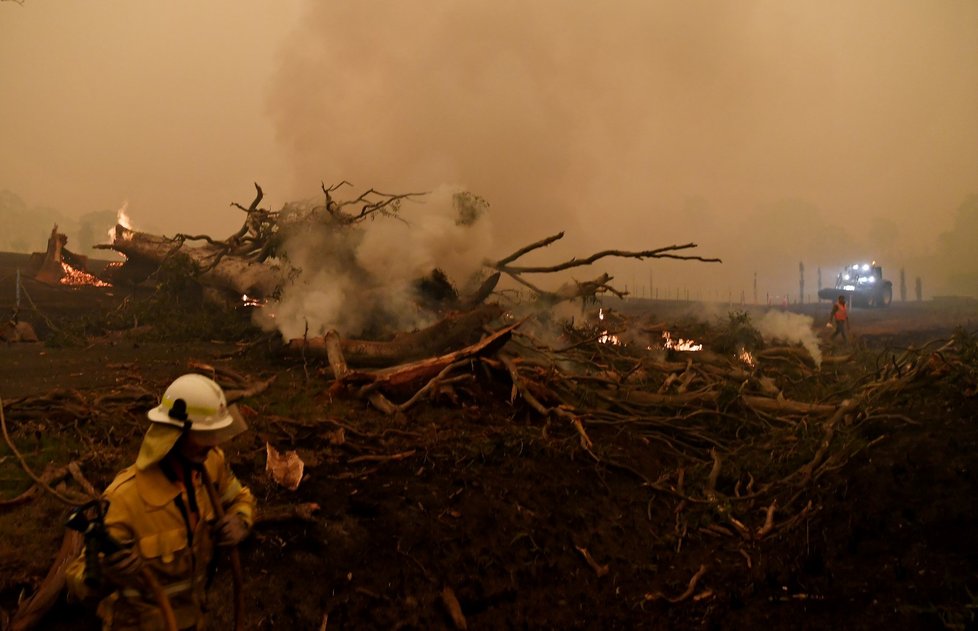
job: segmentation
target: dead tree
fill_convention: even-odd
[[[348,238],[352,254],[357,237],[343,233],[375,217],[399,219],[403,203],[421,197],[424,193],[390,194],[370,189],[350,199],[340,200],[336,193],[350,183],[344,181],[332,186],[322,185],[323,201],[311,204],[287,204],[277,212],[261,207],[264,193],[256,183],[256,195],[250,205],[231,204],[246,214],[240,229],[222,241],[203,235],[179,234],[169,237],[136,232],[119,224],[112,243],[100,247],[119,251],[134,261],[148,261],[159,265],[169,260],[182,260],[201,284],[243,297],[273,300],[303,273],[287,261],[288,237],[310,231],[325,231],[338,234],[341,243]],[[697,246],[690,243],[640,251],[605,250],[550,266],[520,266],[514,263],[522,256],[562,239],[562,232],[526,246],[497,261],[484,263],[485,280],[468,295],[458,296],[450,280],[434,269],[430,279],[422,279],[416,287],[434,287],[434,300],[425,301],[419,293],[418,306],[442,317],[441,321],[426,330],[400,333],[385,341],[342,339],[342,353],[352,366],[387,366],[450,352],[473,341],[473,336],[502,313],[501,307],[486,304],[503,275],[532,290],[538,299],[536,306],[547,306],[567,300],[592,300],[601,294],[626,295],[611,285],[613,277],[605,272],[589,280],[568,282],[554,290],[543,289],[527,278],[533,275],[551,274],[588,266],[609,257],[644,259],[657,258],[717,262],[721,260],[684,253]],[[478,197],[459,194],[455,200],[459,225],[470,225],[488,205]],[[326,354],[325,337],[294,339],[288,346],[303,353],[310,350]],[[350,265],[357,265],[351,255]]]
[[[344,181],[333,187],[323,187],[325,198],[324,204],[305,207],[297,204],[288,205],[278,212],[260,207],[264,194],[260,186],[255,184],[256,196],[247,208],[235,202],[231,205],[247,213],[240,230],[220,241],[207,235],[178,234],[170,237],[139,232],[117,224],[112,243],[99,245],[95,248],[114,250],[137,262],[161,264],[172,259],[181,259],[190,263],[199,282],[203,285],[261,299],[272,298],[297,271],[275,258],[283,253],[284,239],[291,232],[308,229],[340,230],[360,223],[376,215],[392,217],[397,215],[403,201],[423,195],[423,193],[387,194],[370,189],[352,200],[336,202],[332,196],[337,189],[350,183]],[[349,212],[349,207],[356,207],[356,212]],[[194,242],[203,242],[199,245],[189,245]]]

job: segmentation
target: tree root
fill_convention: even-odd
[[[705,575],[707,568],[706,564],[701,564],[698,570],[690,580],[685,591],[677,596],[670,597],[661,592],[651,592],[644,595],[643,602],[655,602],[661,600],[665,600],[670,603],[675,604],[685,601],[695,594],[696,587],[701,578]]]

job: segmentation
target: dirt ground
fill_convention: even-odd
[[[807,500],[811,511],[767,539],[750,541],[709,530],[704,513],[684,512],[681,499],[648,487],[642,479],[675,482],[684,462],[637,427],[595,424],[586,428],[602,463],[582,449],[577,431],[510,401],[510,383],[481,374],[453,400],[427,401],[396,422],[351,397],[332,396],[320,360],[285,355],[274,339],[159,341],[135,322],[129,331],[102,332],[79,343],[51,343],[73,318],[102,318],[127,298],[119,289],[48,288],[24,281],[35,307],[20,309],[46,342],[0,345],[0,395],[6,403],[62,389],[94,401],[98,394],[132,386],[158,393],[193,360],[258,377],[278,376],[269,390],[242,403],[252,429],[227,448],[236,473],[255,493],[262,508],[314,501],[321,507],[314,519],[263,523],[241,549],[245,573],[246,629],[455,629],[444,594],[451,590],[470,629],[975,629],[978,604],[978,398],[951,382],[917,392],[891,412],[850,432],[863,446],[839,468],[814,480],[791,510],[797,516]],[[852,360],[822,369],[817,384],[788,381],[786,387],[813,400],[872,378],[886,353],[978,328],[978,305],[969,301],[897,303],[885,310],[854,310]],[[82,458],[85,475],[100,488],[136,456],[148,401],[136,401],[123,414],[7,418],[13,440],[35,468]],[[0,509],[0,609],[8,614],[40,584],[60,544],[66,507],[43,494],[25,505]],[[299,451],[307,474],[295,492],[277,486],[265,472],[266,444]],[[612,305],[621,313],[678,322],[699,307],[680,303],[637,301]],[[99,628],[92,611],[60,601],[40,627],[64,631]],[[15,496],[31,486],[5,444],[0,447],[0,500]],[[231,579],[224,565],[212,588],[215,628],[229,628]],[[14,296],[11,260],[0,260],[0,311],[10,313]],[[792,307],[822,324],[829,311],[824,304]],[[723,472],[716,487],[729,491],[750,472]],[[793,458],[790,443],[765,455],[772,463]],[[739,305],[711,305],[713,311],[764,311]],[[683,594],[702,567],[691,594]],[[759,510],[752,525],[765,522]]]

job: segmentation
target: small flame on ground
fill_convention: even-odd
[[[690,352],[703,350],[703,344],[696,344],[694,340],[690,339],[688,340],[681,338],[677,341],[673,340],[669,331],[663,331],[662,335],[664,348],[679,351],[685,351]]]
[[[616,345],[614,346],[622,345],[620,338],[616,335],[610,334],[606,329],[598,338],[598,342],[606,344]]]
[[[67,263],[62,261],[61,263],[64,273],[59,282],[64,285],[77,286],[111,287],[111,284],[100,279],[89,273],[76,269]]]
[[[259,307],[264,306],[265,300],[255,297],[251,297],[246,294],[242,294],[241,299],[243,306],[248,307]]]
[[[615,345],[616,346],[623,345],[623,343],[617,335],[611,334],[605,329],[597,339],[599,343]],[[599,308],[598,316],[599,320],[604,320],[603,308]]]
[[[753,367],[756,365],[755,360],[753,356],[749,351],[745,349],[741,349],[738,354],[738,359],[748,366]]]

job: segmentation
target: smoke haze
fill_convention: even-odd
[[[229,203],[251,201],[253,180],[262,184],[272,210],[342,180],[388,192],[430,191],[452,182],[490,201],[492,224],[484,238],[495,258],[562,229],[566,239],[527,259],[554,262],[608,248],[639,250],[694,241],[700,255],[722,257],[724,264],[603,260],[598,266],[635,294],[752,301],[757,273],[757,302],[800,294],[798,262],[805,263],[805,294],[815,295],[819,267],[828,286],[841,266],[862,259],[877,259],[897,289],[899,269],[924,279],[925,294],[978,294],[978,252],[969,244],[978,224],[978,6],[972,2],[783,3],[779,0],[599,3],[425,0],[407,3],[390,0],[173,3],[49,3],[27,0],[22,6],[0,2],[0,138],[0,220],[19,226],[37,223],[14,243],[0,236],[0,248],[42,249],[54,214],[69,222],[118,207],[126,198],[135,225],[222,237],[234,231],[243,217]],[[389,269],[411,269],[436,246],[405,252],[379,247]],[[10,195],[22,201],[19,213],[7,212]]]

